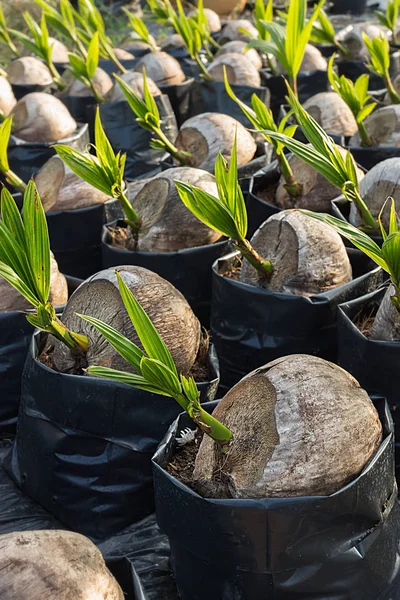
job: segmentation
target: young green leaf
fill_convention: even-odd
[[[4,176],[7,182],[17,190],[23,193],[26,187],[25,183],[10,169],[8,158],[8,147],[12,129],[12,114],[0,124],[0,171]]]
[[[390,50],[389,43],[386,37],[382,36],[373,38],[372,40],[363,32],[363,39],[369,53],[370,60],[367,64],[368,69],[373,73],[383,78],[390,97],[393,104],[400,104],[400,96],[396,91],[392,82],[389,70],[390,68]]]
[[[388,0],[385,13],[381,11],[375,10],[374,12],[383,26],[391,31],[392,35],[392,40],[393,44],[397,44],[397,23],[399,8],[399,0]]]
[[[142,41],[150,46],[153,50],[157,50],[158,48],[154,41],[154,40],[145,24],[143,20],[136,15],[130,12],[127,8],[123,7],[122,9],[128,18],[131,26],[133,30]]]
[[[16,47],[11,38],[6,20],[1,2],[0,4],[0,38],[8,47],[12,53],[17,57],[19,57],[19,53]]]

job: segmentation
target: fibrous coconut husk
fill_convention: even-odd
[[[250,21],[246,19],[236,19],[234,20],[230,20],[223,28],[220,36],[219,37],[218,42],[221,46],[230,41],[237,40],[248,42],[250,39],[254,39],[258,38],[258,31],[254,25]]]
[[[350,109],[338,93],[332,92],[321,92],[306,100],[303,104],[304,109],[315,119],[328,134],[340,136],[353,136],[358,130],[356,121]]]
[[[219,15],[213,10],[209,8],[205,8],[203,9],[208,25],[209,29],[211,33],[218,33],[221,29],[221,21]],[[193,17],[197,15],[197,10],[196,9],[189,11],[188,16]]]
[[[200,446],[195,463],[194,477],[201,492],[207,496],[242,498],[325,496],[336,492],[359,475],[378,448],[382,438],[382,427],[379,416],[368,395],[351,375],[334,364],[314,356],[297,354],[277,359],[247,375],[226,394],[212,414],[233,432],[233,439],[228,454],[222,454],[210,437],[205,435]]]
[[[235,53],[244,54],[257,70],[261,69],[263,65],[261,57],[257,50],[253,48],[246,51],[245,50],[247,46],[247,42],[239,40],[233,40],[223,45],[215,54],[215,58],[219,58],[221,56],[225,54],[234,52]]]
[[[115,271],[118,270],[126,283],[154,324],[169,350],[179,372],[188,374],[195,361],[199,348],[201,336],[201,326],[183,295],[170,283],[156,274],[142,267],[130,266],[121,266],[104,270],[86,280],[73,294],[69,300],[62,316],[63,323],[73,331],[87,335],[89,339],[89,349],[86,355],[88,365],[106,366],[126,371],[134,371],[126,361],[119,356],[102,335],[86,322],[79,318],[76,313],[95,317],[112,326],[132,341],[140,346],[136,332],[123,305],[119,290]],[[75,366],[75,357],[63,343],[55,340],[53,359],[55,367],[62,372],[74,371]]]
[[[133,60],[134,56],[133,54],[126,49],[120,48],[118,47],[113,49],[114,54],[117,59],[120,60]]]
[[[171,49],[179,48],[184,47],[184,41],[181,35],[177,33],[175,33],[162,40],[159,45],[162,51],[167,51]]]
[[[6,118],[10,114],[17,101],[15,97],[11,86],[9,82],[6,77],[0,76],[0,110]]]
[[[128,71],[121,75],[121,79],[135,92],[135,94],[142,98],[144,93],[143,86],[143,73],[132,71]],[[107,101],[114,102],[126,101],[125,96],[117,82],[116,82],[107,98]],[[147,84],[150,92],[153,97],[161,95],[161,91],[151,78],[146,76]]]
[[[369,54],[362,37],[363,31],[371,39],[376,37],[387,36],[388,30],[374,23],[368,22],[358,23],[349,25],[339,31],[336,36],[337,41],[349,52],[343,59],[346,60],[361,60],[369,58]]]
[[[173,57],[165,52],[159,51],[154,51],[147,54],[141,58],[135,68],[135,71],[142,73],[145,66],[146,71],[146,75],[152,79],[158,86],[167,85],[176,85],[185,81],[186,77],[178,61]]]
[[[208,74],[212,77],[213,81],[224,81],[224,70],[226,70],[226,74],[229,82],[232,85],[245,85],[255,87],[260,87],[261,83],[260,75],[258,71],[253,65],[246,55],[232,52],[233,53],[225,53],[214,59],[207,69]]]
[[[54,63],[69,63],[69,57],[68,55],[70,51],[68,49],[64,44],[55,38],[49,36],[49,44],[52,44],[52,49],[51,58]]]
[[[67,71],[67,72],[63,77],[64,81],[68,84],[57,96],[61,97],[71,96],[76,97],[89,97],[94,95],[91,89],[73,76],[72,72]],[[93,79],[92,77],[93,86],[98,94],[103,97],[111,90],[114,84],[113,81],[106,71],[98,67],[95,72]]]
[[[41,85],[46,86],[52,83],[53,79],[49,69],[40,59],[29,56],[14,59],[8,66],[6,70],[10,83],[17,85]]]
[[[285,210],[273,215],[258,228],[251,238],[251,244],[261,257],[270,261],[274,269],[270,280],[264,279],[259,273],[247,260],[243,260],[240,275],[240,280],[245,283],[256,286],[261,286],[272,291],[288,293],[305,296],[309,296],[322,293],[348,282],[352,279],[352,268],[343,241],[339,234],[327,225],[308,216],[297,210]]]
[[[393,104],[389,106],[385,106],[376,110],[365,119],[364,124],[373,146],[389,146],[400,147],[400,105]],[[350,140],[349,146],[358,146],[362,145],[358,131]]]
[[[312,72],[318,70],[327,71],[327,61],[318,49],[310,44],[307,44],[305,50],[303,59],[300,68],[300,72]],[[285,73],[283,66],[278,63],[278,69],[280,73]]]

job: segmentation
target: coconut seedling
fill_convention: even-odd
[[[307,99],[303,104],[304,109],[312,116],[325,131],[331,135],[350,137],[358,131],[357,123],[350,108],[339,94],[333,91],[321,92]]]
[[[35,0],[46,16],[47,22],[55,31],[79,50],[80,54],[84,57],[86,56],[86,49],[79,35],[79,29],[76,24],[74,16],[76,12],[71,4],[70,0],[60,0],[59,5],[59,11],[52,5],[44,0]]]
[[[26,184],[10,168],[8,157],[8,146],[11,133],[13,116],[8,116],[0,126],[0,171],[3,175],[7,183],[13,187],[18,191],[23,193],[26,188]]]
[[[136,15],[132,13],[127,9],[123,7],[124,12],[128,18],[130,25],[138,38],[151,50],[157,50],[159,49],[153,37],[150,33],[148,29],[143,20]]]
[[[349,25],[337,32],[336,39],[347,52],[346,56],[341,56],[341,59],[350,60],[364,60],[368,59],[368,51],[363,39],[364,32],[370,39],[384,35],[388,35],[388,30],[374,23],[368,22],[362,22]]]
[[[400,104],[400,96],[397,92],[394,86],[389,72],[390,66],[390,48],[389,43],[386,37],[382,36],[371,39],[363,32],[363,39],[369,53],[369,59],[367,63],[368,69],[374,74],[382,77],[386,88],[392,103],[395,104]]]
[[[346,48],[338,41],[334,27],[326,12],[321,7],[318,17],[313,26],[310,38],[310,41],[317,44],[326,44],[336,46],[337,50],[343,58],[346,58],[349,53],[347,48]]]
[[[391,40],[393,44],[397,44],[397,22],[399,10],[399,0],[388,0],[385,12],[376,10],[374,12],[383,27],[391,31]]]
[[[252,39],[258,39],[258,33],[257,29],[250,20],[246,19],[234,19],[228,21],[226,25],[223,28],[220,36],[218,39],[218,43],[222,46],[226,43],[232,41],[243,41],[248,42]]]

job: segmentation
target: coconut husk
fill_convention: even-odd
[[[344,244],[339,234],[327,225],[308,216],[297,210],[285,210],[273,215],[258,228],[251,239],[251,244],[261,257],[271,261],[274,270],[269,280],[264,279],[259,273],[247,260],[243,260],[240,275],[240,280],[245,283],[256,286],[260,286],[272,291],[288,293],[304,296],[310,296],[322,293],[348,282],[352,280],[352,268]]]
[[[245,85],[255,87],[260,87],[261,83],[260,74],[245,54],[233,53],[225,53],[214,59],[207,69],[208,74],[212,77],[213,81],[224,81],[224,69],[226,73],[229,83],[233,85]]]
[[[331,135],[344,136],[353,136],[358,130],[356,121],[349,107],[337,93],[333,92],[321,92],[306,100],[303,105],[304,109],[318,122],[325,131]]]
[[[257,70],[261,69],[263,65],[261,57],[257,51],[257,50],[253,48],[245,51],[248,43],[240,40],[234,40],[225,44],[219,49],[215,55],[215,58],[218,58],[223,55],[228,53],[232,53],[244,54],[247,58]]]
[[[64,81],[68,84],[58,95],[60,98],[69,96],[80,97],[89,97],[94,95],[91,89],[73,76],[72,72],[68,71],[63,77]],[[93,79],[92,79],[94,88],[99,95],[103,97],[110,92],[113,87],[114,83],[110,76],[102,69],[98,67],[95,72]]]
[[[10,83],[16,85],[41,85],[46,86],[52,83],[53,79],[49,69],[42,61],[37,58],[28,56],[13,60],[8,66],[6,70]]]
[[[204,8],[204,14],[206,18],[210,32],[215,34],[221,30],[221,21],[219,15],[213,10],[209,8]],[[189,17],[193,17],[197,15],[197,10],[193,9],[188,14]]]
[[[134,208],[140,216],[142,223],[137,242],[137,250],[153,252],[172,252],[182,249],[211,244],[218,240],[222,236],[197,219],[189,209],[181,201],[174,182],[175,180],[189,183],[201,189],[214,196],[219,196],[214,176],[205,171],[188,167],[178,167],[159,174],[146,183],[136,196],[133,203]]]
[[[300,68],[300,72],[312,72],[317,70],[326,71],[327,69],[327,61],[316,47],[311,45],[312,44],[307,44],[305,50],[303,59]],[[278,63],[277,66],[279,73],[285,73],[283,66]]]
[[[371,139],[373,146],[385,146],[400,147],[400,105],[385,106],[376,110],[367,117],[364,122],[365,127]],[[358,146],[362,145],[358,131],[350,140],[349,146]]]
[[[5,115],[3,116],[8,116],[14,107],[17,101],[15,97],[11,86],[8,80],[4,77],[0,76],[0,111]]]
[[[219,113],[204,113],[186,120],[181,127],[175,145],[179,150],[191,153],[191,166],[213,172],[216,158],[219,151],[228,161],[231,155],[236,133],[237,137],[237,149],[238,167],[246,164],[254,157],[257,147],[253,137],[243,125],[230,116]]]
[[[232,431],[233,437],[228,454],[223,454],[215,447],[215,443],[207,434],[203,438],[195,462],[194,477],[200,490],[207,496],[242,498],[293,497],[304,496],[326,496],[334,493],[358,476],[378,448],[382,438],[382,427],[379,416],[368,395],[351,375],[334,364],[314,356],[297,354],[277,359],[247,375],[226,394],[212,414]]]
[[[77,124],[63,103],[52,95],[40,92],[35,92],[26,95],[18,101],[11,113],[13,116],[13,134],[20,139],[31,142],[54,142],[65,138],[73,133],[77,128]]]
[[[32,306],[8,283],[4,279],[0,277],[0,312],[17,311],[23,311],[32,309]],[[67,302],[68,296],[68,292],[67,283],[65,277],[59,272],[58,265],[54,257],[53,253],[51,253],[51,271],[50,288],[49,301],[55,306],[62,306]]]
[[[76,533],[60,530],[40,530],[8,533],[0,536],[0,567],[2,574],[0,581],[0,595],[3,600],[42,600],[46,599],[71,600],[123,600],[124,595],[118,583],[107,568],[100,551],[88,538]]]
[[[183,295],[170,283],[156,274],[142,267],[130,266],[121,266],[104,270],[88,279],[73,293],[62,315],[62,322],[73,331],[87,335],[89,339],[89,349],[86,355],[88,365],[106,366],[125,371],[133,372],[133,369],[92,326],[78,317],[76,313],[95,317],[112,326],[136,344],[141,345],[135,330],[123,305],[119,291],[115,270],[119,271],[123,279],[151,319],[168,348],[179,372],[188,373],[193,365],[199,350],[201,335],[201,326]],[[55,367],[62,372],[75,371],[75,357],[65,345],[55,339],[53,359]]]
[[[223,45],[229,41],[238,40],[247,42],[251,39],[258,39],[258,31],[254,25],[250,21],[246,19],[235,19],[229,21],[224,27],[218,40],[219,45]],[[245,30],[246,32],[242,31],[240,30]]]
[[[172,49],[184,47],[184,41],[180,34],[176,33],[169,36],[160,42],[159,45],[162,51],[167,51]]]
[[[114,54],[117,59],[120,60],[133,60],[134,58],[133,54],[126,49],[120,48],[118,47],[113,49]]]
[[[400,314],[396,307],[393,304],[391,298],[396,295],[394,286],[391,284],[387,290],[380,305],[372,326],[370,334],[370,339],[391,342],[400,342]]]
[[[143,98],[143,74],[135,71],[128,71],[121,75],[121,79],[135,92],[135,94]],[[117,82],[116,82],[107,98],[107,101],[114,102],[126,101],[125,96]],[[146,77],[148,89],[153,97],[161,95],[161,91],[152,79],[148,77]]]
[[[363,31],[370,38],[372,39],[376,37],[387,36],[388,30],[374,23],[369,22],[357,23],[348,26],[337,32],[336,39],[349,53],[342,59],[347,60],[364,60],[369,58],[369,54],[362,37]]]
[[[135,67],[135,71],[142,73],[143,71],[143,66],[146,70],[146,75],[152,79],[158,86],[167,85],[176,85],[185,81],[186,77],[178,61],[173,57],[165,52],[159,51],[154,51],[143,56]]]
[[[69,57],[68,55],[70,51],[64,44],[55,38],[49,36],[49,43],[52,44],[52,50],[51,57],[53,62],[58,63],[69,63]]]
[[[145,50],[151,50],[152,48],[150,45],[140,39],[135,32],[131,32],[128,37],[126,37],[123,41],[119,43],[119,48],[135,53],[135,51],[141,52]],[[151,34],[149,37],[153,44],[156,45],[156,40]]]

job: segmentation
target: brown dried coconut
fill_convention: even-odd
[[[193,156],[190,160],[192,166],[208,171],[212,173],[219,150],[228,161],[230,159],[236,132],[237,138],[237,153],[238,167],[248,163],[254,156],[257,148],[256,143],[250,132],[239,122],[230,116],[219,113],[204,113],[186,120],[181,127],[175,143],[178,150],[188,152]]]
[[[235,53],[244,54],[256,69],[259,70],[261,69],[263,65],[261,57],[257,50],[253,48],[246,51],[247,42],[239,40],[235,40],[228,42],[219,48],[215,55],[215,58],[218,58],[223,55],[229,53]]]
[[[270,279],[266,281],[247,260],[243,260],[239,280],[250,285],[261,286],[269,290],[306,296],[322,293],[348,282],[352,279],[352,268],[342,238],[329,226],[308,216],[297,210],[285,210],[273,215],[258,228],[251,238],[251,244],[261,257],[271,261],[274,270]]]
[[[143,71],[143,66],[146,70],[146,75],[154,81],[156,85],[160,86],[173,85],[179,84],[185,81],[186,77],[178,61],[173,57],[165,52],[159,51],[154,51],[148,53],[140,59],[135,68],[135,71],[142,73]]]
[[[20,99],[12,110],[13,120],[13,134],[20,139],[31,142],[54,142],[67,137],[73,133],[77,128],[77,124],[63,103],[52,95],[40,92],[34,92],[27,95]]]
[[[218,57],[216,57],[207,69],[207,72],[211,77],[213,81],[224,81],[224,70],[226,70],[228,80],[231,85],[245,85],[255,87],[260,87],[261,83],[261,78],[259,73],[248,58],[246,54],[241,54],[232,52],[223,54]]]
[[[227,393],[213,412],[214,416],[232,430],[233,438],[228,454],[222,454],[209,436],[204,436],[195,461],[194,478],[201,494],[211,497],[256,498],[278,497],[325,496],[336,492],[359,475],[379,447],[382,437],[382,427],[379,416],[368,395],[351,375],[336,365],[317,357],[299,354],[287,356],[271,362],[247,375]]]
[[[0,567],[2,575],[0,581],[0,597],[4,600],[42,600],[46,599],[63,600],[124,600],[124,595],[118,583],[108,569],[98,548],[87,538],[77,533],[58,530],[39,530],[8,533],[0,536]]]
[[[201,326],[183,295],[170,283],[156,274],[142,267],[130,266],[121,266],[103,270],[83,282],[70,298],[60,320],[73,331],[87,335],[89,339],[89,349],[86,355],[88,365],[106,366],[126,371],[133,371],[126,361],[122,359],[101,334],[90,325],[77,316],[77,313],[95,317],[112,326],[136,344],[141,345],[121,299],[115,271],[119,271],[123,279],[152,321],[168,348],[179,372],[188,373],[193,365],[199,350],[201,338]],[[63,343],[55,340],[53,359],[55,368],[64,373],[75,369],[75,356]]]
[[[0,110],[6,118],[8,116],[17,102],[15,97],[11,86],[8,80],[4,77],[0,75]]]
[[[306,100],[303,104],[304,109],[310,114],[329,135],[346,136],[353,136],[358,130],[356,121],[349,107],[337,93],[333,92],[321,92]]]
[[[16,85],[41,85],[43,86],[50,85],[53,81],[50,71],[46,65],[42,61],[37,58],[28,56],[13,60],[8,66],[6,70],[10,83]]]
[[[144,93],[143,84],[144,79],[143,74],[135,71],[128,71],[121,76],[121,79],[133,90],[135,94],[142,98]],[[119,84],[116,82],[107,98],[107,102],[115,102],[126,101],[125,96]],[[147,85],[152,96],[157,96],[161,95],[161,91],[152,79],[146,76]]]

